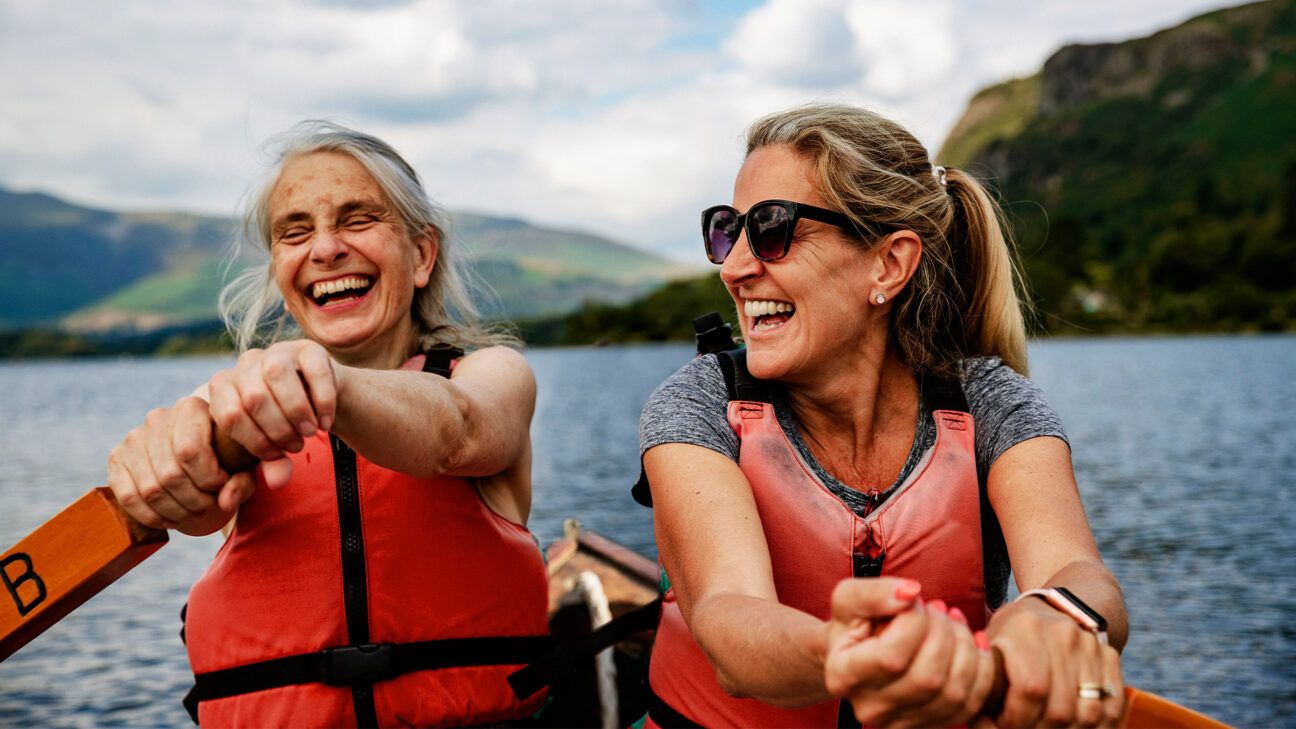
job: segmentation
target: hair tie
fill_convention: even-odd
[[[943,166],[933,165],[932,170],[932,174],[943,188],[947,186],[946,168]]]

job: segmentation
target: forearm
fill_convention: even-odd
[[[441,475],[456,468],[471,432],[473,415],[467,399],[459,396],[447,380],[412,371],[359,369],[336,365],[338,383],[337,418],[331,430],[355,450],[376,464],[405,473],[421,476]]]
[[[814,704],[831,698],[825,689],[823,664],[827,640],[827,624],[805,613],[769,600],[738,594],[720,594],[704,600],[692,608],[690,624],[693,634],[713,665],[720,685],[732,695],[757,699],[777,706],[794,707]]]
[[[1044,587],[1062,586],[1068,589],[1105,618],[1108,624],[1108,637],[1110,645],[1120,651],[1128,640],[1128,617],[1119,585],[1114,577],[1102,562],[1094,560],[1078,560],[1068,564],[1058,571],[1045,582]]]

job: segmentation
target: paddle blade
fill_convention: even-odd
[[[1156,695],[1127,686],[1126,691],[1127,704],[1125,715],[1121,726],[1127,729],[1231,729],[1228,725]]]
[[[0,596],[0,662],[5,659],[56,622],[159,549],[167,540],[167,532],[146,527],[125,516],[118,508],[109,488],[101,487],[90,491],[0,556],[0,578],[6,591]]]

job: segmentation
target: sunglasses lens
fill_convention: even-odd
[[[721,208],[710,211],[704,227],[705,242],[709,259],[716,263],[721,263],[727,258],[738,238],[739,234],[737,223],[737,216],[732,210]]]
[[[767,261],[777,260],[785,254],[791,231],[790,217],[788,211],[783,205],[770,204],[750,210],[750,221],[747,227],[751,240],[752,249],[758,258]]]

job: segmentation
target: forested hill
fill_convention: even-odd
[[[0,313],[0,331],[34,327],[70,329],[81,332],[133,331],[148,332],[215,320],[217,296],[225,276],[223,265],[234,228],[233,220],[177,213],[123,213],[78,206],[44,194],[0,191],[0,296],[8,303]],[[597,236],[545,228],[514,219],[462,213],[455,215],[456,232],[468,258],[497,295],[482,302],[494,316],[517,317],[568,312],[586,301],[622,302],[654,289],[688,270],[658,257]]]
[[[1036,75],[991,87],[978,94],[938,155],[939,163],[964,168],[997,184],[1009,208],[1044,327],[1050,331],[1296,329],[1296,0],[1272,0],[1210,13],[1145,38],[1118,43],[1066,46],[1053,55]]]

